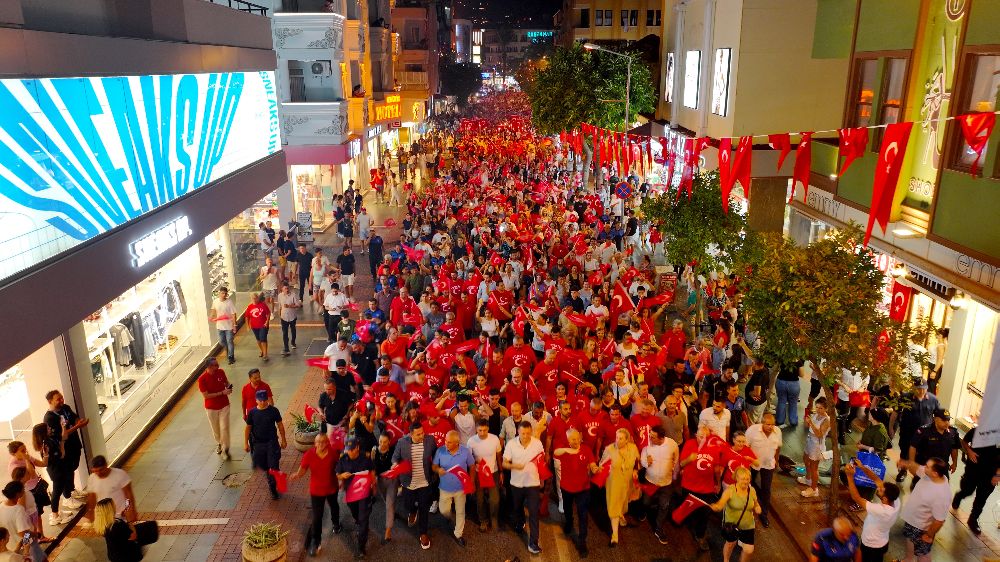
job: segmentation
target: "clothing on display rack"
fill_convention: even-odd
[[[144,355],[141,364],[145,364],[145,362],[155,359],[156,349],[158,343],[157,339],[159,335],[156,316],[153,311],[145,312],[141,317]]]
[[[133,336],[130,330],[121,323],[116,323],[110,329],[110,334],[114,343],[114,351],[118,364],[122,366],[129,366],[133,361],[130,347],[134,340]]]
[[[145,363],[146,339],[142,318],[138,313],[134,312],[128,315],[119,322],[128,329],[133,337],[133,341],[130,346],[131,364],[137,367],[142,367]]]

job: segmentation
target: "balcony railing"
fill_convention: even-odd
[[[267,8],[263,6],[242,0],[206,0],[206,1],[217,4],[230,6],[230,8],[256,15],[267,16]]]
[[[428,46],[428,41],[425,39],[418,41],[404,41],[403,46],[403,50],[427,50]]]
[[[428,82],[428,73],[421,71],[399,71],[395,73],[395,79],[401,88],[409,90],[416,89],[426,89]]]

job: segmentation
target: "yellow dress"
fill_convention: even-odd
[[[609,476],[605,486],[608,514],[609,518],[619,518],[624,516],[629,502],[630,488],[633,481],[633,475],[639,455],[639,451],[634,443],[629,443],[622,452],[614,443],[606,447],[602,459],[603,464],[609,457],[612,462]]]

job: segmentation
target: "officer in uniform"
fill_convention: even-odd
[[[901,458],[907,458],[911,447],[911,440],[920,428],[932,423],[932,412],[940,407],[936,396],[928,392],[927,381],[915,378],[913,391],[903,395],[898,416],[899,428],[899,442],[900,454]],[[906,470],[900,470],[896,477],[896,483],[902,482],[907,474]],[[890,427],[894,426],[895,419],[890,423]]]
[[[952,508],[957,510],[964,499],[975,493],[973,505],[968,518],[969,529],[975,534],[981,534],[981,529],[978,520],[989,497],[1000,480],[1000,449],[995,445],[973,448],[972,445],[976,430],[974,427],[963,437],[961,445],[965,455],[965,467],[960,483],[960,491],[953,497]]]
[[[957,430],[950,426],[950,413],[946,410],[940,408],[933,411],[933,421],[919,429],[913,437],[910,444],[908,455],[909,460],[921,465],[925,463],[931,458],[939,458],[948,463],[951,474],[957,470],[958,452],[961,447],[961,441]],[[914,476],[911,486],[912,490],[919,478]]]

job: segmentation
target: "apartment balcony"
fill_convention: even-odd
[[[281,104],[282,138],[287,145],[337,145],[345,143],[350,132],[348,115],[349,109],[349,103],[345,100],[326,102],[307,102],[303,103],[287,102]]]
[[[352,19],[346,19],[344,29],[344,41],[343,45],[345,53],[353,60],[360,58],[364,53],[368,51],[369,45],[367,45],[367,25],[361,25],[360,20]]]
[[[371,26],[369,31],[371,46],[371,53],[374,58],[380,55],[385,55],[392,54],[393,48],[392,34],[390,30],[384,27],[378,26]]]
[[[394,77],[401,90],[406,91],[419,91],[428,89],[428,73],[416,71],[397,71]]]
[[[345,40],[344,31],[345,16],[334,13],[318,12],[314,13],[276,13],[273,18],[272,29],[274,48],[282,59],[313,60],[324,60],[337,61],[341,60]]]
[[[367,127],[369,120],[369,98],[348,98],[348,121],[349,133],[363,135]]]

